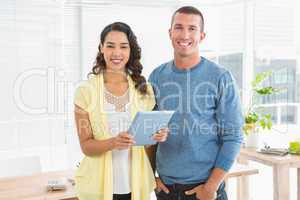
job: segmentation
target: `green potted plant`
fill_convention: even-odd
[[[248,106],[247,110],[244,116],[245,122],[245,124],[243,128],[244,132],[247,137],[253,134],[258,132],[259,128],[266,129],[271,129],[272,125],[271,116],[272,115],[263,113],[263,111],[259,110],[257,103],[258,97],[270,95],[279,92],[279,89],[275,88],[271,86],[263,87],[262,85],[263,81],[269,77],[274,73],[271,71],[268,71],[257,74],[255,78],[251,83],[251,93],[250,102]],[[253,143],[258,143],[257,138],[253,139],[252,138],[253,142],[252,141],[250,145],[247,146],[255,146],[259,145]],[[249,139],[251,138],[246,138]]]

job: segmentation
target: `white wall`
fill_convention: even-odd
[[[110,5],[112,6],[94,7],[95,8],[87,7],[82,7],[82,39],[83,71],[83,78],[91,69],[98,50],[97,48],[100,40],[100,33],[105,26],[116,21],[121,21],[127,23],[133,30],[137,37],[139,43],[142,49],[142,63],[144,66],[144,75],[149,75],[151,71],[161,63],[170,60],[172,56],[171,46],[168,37],[168,30],[170,22],[171,9],[167,7],[158,8],[135,6],[131,7],[119,5]]]
[[[63,156],[63,154],[57,154],[57,150],[63,148],[65,142],[64,129],[64,121],[61,117],[57,115],[55,107],[58,103],[57,98],[53,91],[56,90],[56,85],[49,78],[50,75],[56,76],[57,70],[62,68],[63,64],[62,42],[63,32],[62,28],[63,10],[60,3],[53,1],[43,1],[31,0],[27,1],[17,0],[5,0],[0,2],[0,39],[0,52],[1,56],[0,61],[2,68],[0,88],[2,92],[1,103],[0,128],[1,132],[0,149],[0,155],[1,159],[18,156],[27,155],[40,155],[45,170],[54,169],[59,165],[65,165],[62,163],[56,164],[52,161],[59,157]],[[33,114],[39,110],[39,114]]]

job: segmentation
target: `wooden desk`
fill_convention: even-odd
[[[19,177],[7,178],[0,178],[0,199],[7,200],[66,200],[76,200],[74,188],[71,183],[67,182],[67,190],[59,191],[47,192],[46,187],[48,180],[66,177],[67,178],[73,178],[74,174],[72,171],[63,171],[59,172],[42,173],[30,176]]]
[[[75,172],[71,171],[62,171],[58,172],[41,173],[30,176],[17,177],[7,178],[0,178],[0,199],[7,200],[78,200],[75,195],[74,185],[73,187],[70,182],[67,184],[67,190],[63,191],[59,191],[49,192],[46,191],[46,187],[48,180],[60,178],[73,178]],[[238,177],[242,177],[258,173],[258,170],[241,165],[235,165],[230,171],[227,178]],[[243,194],[243,198],[239,198],[244,200],[245,194]]]
[[[276,156],[257,153],[255,148],[242,148],[238,159],[240,163],[247,164],[247,161],[250,160],[258,162],[273,167],[273,200],[290,200],[289,191],[289,168],[297,168],[297,200],[300,200],[300,156],[291,155],[281,156]]]

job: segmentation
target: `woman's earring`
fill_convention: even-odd
[[[128,74],[131,75],[133,74],[132,70],[128,69],[127,70]]]

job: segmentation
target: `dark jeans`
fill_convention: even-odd
[[[162,190],[159,192],[155,192],[156,194],[157,200],[200,200],[196,198],[196,194],[191,195],[187,195],[186,196],[185,191],[190,190],[199,185],[204,183],[199,183],[197,184],[192,184],[184,185],[180,184],[166,185],[168,188],[170,192],[167,194]],[[217,196],[216,200],[228,200],[227,195],[225,191],[225,183],[222,183],[219,188],[217,192]]]
[[[131,193],[127,194],[113,194],[113,200],[131,200]]]

